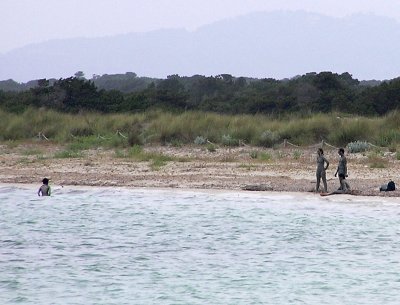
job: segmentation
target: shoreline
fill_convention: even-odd
[[[44,177],[50,178],[50,185],[106,187],[149,188],[165,189],[218,190],[240,191],[247,186],[255,186],[264,191],[281,193],[303,193],[312,194],[315,187],[316,151],[302,148],[268,149],[253,147],[218,148],[215,152],[210,152],[206,148],[198,146],[171,147],[167,146],[153,146],[143,147],[146,153],[170,158],[156,167],[153,160],[142,161],[120,156],[112,149],[94,149],[82,151],[79,157],[69,158],[54,157],[59,153],[65,151],[65,146],[48,143],[37,142],[21,144],[15,147],[0,144],[0,162],[2,169],[0,176],[0,183],[11,184],[30,184],[39,186]],[[352,188],[360,191],[362,196],[400,197],[400,191],[379,192],[379,187],[390,180],[400,176],[400,163],[393,154],[387,153],[382,157],[384,168],[372,167],[366,154],[347,154],[349,175],[348,180]],[[325,154],[330,163],[327,173],[328,191],[333,191],[339,186],[338,179],[332,176],[337,166],[338,155],[335,149],[326,149]],[[251,156],[255,153],[264,154],[264,159],[256,159]]]
[[[183,194],[188,193],[222,195],[231,194],[237,196],[254,196],[262,198],[285,197],[286,200],[288,196],[298,199],[318,199],[322,202],[340,202],[363,203],[384,203],[399,204],[398,197],[400,196],[384,196],[364,195],[336,194],[339,196],[320,196],[314,192],[267,191],[251,191],[232,189],[198,189],[176,188],[141,187],[135,187],[117,186],[119,187],[101,186],[75,185],[52,185],[53,191],[53,195],[50,197],[54,197],[54,192],[56,191],[57,196],[64,194],[72,194],[76,191],[103,191],[104,189],[119,190],[137,192],[145,192],[174,193]],[[6,183],[0,182],[0,191],[2,188],[13,187],[33,191],[32,196],[36,196],[36,193],[38,186],[37,184],[17,183]]]

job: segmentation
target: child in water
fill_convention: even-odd
[[[45,178],[42,180],[43,184],[39,189],[38,192],[38,196],[50,196],[51,194],[51,189],[49,185],[48,186],[49,180],[50,179]]]

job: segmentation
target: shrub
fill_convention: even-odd
[[[272,155],[270,153],[266,152],[261,152],[258,157],[259,160],[264,161],[270,161],[272,159]]]
[[[115,157],[118,158],[126,158],[127,156],[124,151],[123,151],[119,149],[118,149],[114,151],[115,153]]]
[[[142,125],[139,123],[133,123],[130,127],[128,133],[128,145],[130,146],[139,145],[143,145],[144,143],[144,141],[142,133]]]
[[[150,168],[151,166],[152,170],[159,170],[161,167],[166,165],[168,161],[172,161],[175,159],[173,158],[162,154],[156,153],[147,153],[147,155],[151,161]]]
[[[207,150],[210,152],[215,152],[216,150],[216,146],[214,144],[210,143],[207,145]]]
[[[138,145],[142,145],[143,143],[143,141],[139,134],[138,134],[135,132],[129,132],[128,137],[128,145],[131,146]]]
[[[239,144],[239,140],[234,138],[229,135],[223,135],[222,137],[222,141],[221,141],[223,145],[228,146],[238,146]]]
[[[257,159],[258,157],[258,152],[256,151],[251,151],[250,153],[250,157],[253,159]]]
[[[356,141],[348,144],[347,147],[349,153],[353,153],[364,152],[370,149],[370,144],[365,141]]]
[[[207,139],[201,136],[197,136],[194,141],[195,144],[198,145],[203,145],[207,143]]]
[[[150,165],[151,169],[155,171],[161,170],[160,169],[161,167],[166,165],[166,162],[164,160],[160,159],[152,159],[152,161]]]
[[[147,158],[143,158],[144,153],[143,152],[143,147],[139,145],[135,145],[130,148],[129,148],[127,153],[127,157],[142,161],[143,161]]]
[[[302,153],[300,151],[296,150],[293,152],[293,157],[296,161],[297,160],[301,157]]]
[[[179,139],[172,139],[170,144],[174,147],[175,147],[179,148],[183,146],[183,142]]]
[[[115,135],[111,137],[111,138],[104,141],[105,146],[113,148],[122,147],[126,147],[128,146],[128,142],[127,139],[120,136]]]
[[[263,132],[260,137],[259,144],[265,147],[271,147],[276,144],[280,141],[280,137],[278,133],[274,131],[268,130],[267,130]]]

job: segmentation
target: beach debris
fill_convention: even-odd
[[[255,191],[273,191],[273,187],[269,185],[265,184],[260,184],[258,185],[246,185],[241,188],[242,190]]]

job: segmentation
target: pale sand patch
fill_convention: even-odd
[[[277,192],[312,192],[315,188],[316,150],[298,149],[282,149],[278,150],[249,147],[219,148],[214,152],[209,152],[205,147],[195,146],[174,147],[160,146],[145,147],[145,152],[155,152],[175,158],[158,168],[153,167],[151,161],[140,162],[127,158],[118,158],[114,150],[98,149],[81,152],[83,156],[79,158],[54,158],[55,152],[64,151],[63,147],[48,143],[36,142],[12,147],[5,145],[0,145],[0,183],[29,183],[40,184],[43,177],[49,177],[52,183],[58,185],[107,186],[114,186],[158,188],[241,190],[245,185],[264,185]],[[361,190],[362,195],[386,196],[385,197],[400,196],[400,191],[388,192],[379,192],[379,187],[391,179],[400,184],[397,180],[400,176],[400,162],[395,157],[395,153],[387,153],[382,158],[385,168],[372,168],[367,154],[347,154],[349,175],[348,180],[353,189]],[[337,150],[326,150],[325,154],[330,163],[327,173],[329,192],[338,188],[338,179],[334,177],[338,160]],[[268,160],[252,159],[251,154],[255,151],[266,154],[263,158]]]

